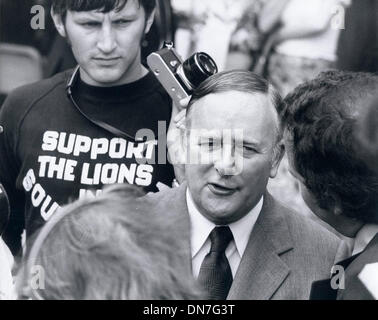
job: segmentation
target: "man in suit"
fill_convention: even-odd
[[[336,260],[345,254],[345,245],[335,236],[315,223],[277,202],[266,190],[268,180],[275,177],[284,150],[278,115],[276,109],[281,100],[275,89],[266,81],[253,73],[245,71],[230,71],[217,74],[204,81],[194,93],[187,109],[184,142],[186,154],[185,174],[186,180],[180,187],[146,197],[152,202],[157,213],[167,211],[174,215],[178,214],[191,231],[188,241],[188,256],[191,260],[193,274],[208,292],[208,299],[308,299],[312,281],[330,276],[330,270]]]
[[[353,259],[345,271],[345,290],[341,290],[338,295],[338,300],[354,300],[358,299],[365,300],[378,300],[378,232],[370,242],[369,242],[364,251]],[[369,105],[367,109],[366,115],[360,118],[357,129],[357,142],[355,148],[357,152],[362,152],[364,160],[372,170],[378,174],[378,97],[377,94],[370,104],[364,104],[364,106]],[[378,83],[376,86],[378,91]],[[376,78],[378,82],[378,77]]]
[[[345,271],[345,290],[341,290],[338,295],[338,300],[378,300],[378,232],[373,239],[368,244],[365,249],[361,254],[351,257],[348,267]],[[368,166],[378,174],[378,98],[377,94],[370,104],[365,115],[359,119],[357,129],[357,142],[355,146],[357,152],[362,152],[364,161],[368,164]],[[369,105],[364,103],[364,106]]]
[[[368,125],[374,118],[374,112],[369,113],[367,124],[357,126],[371,103],[376,111],[378,104],[373,99],[378,89],[378,77],[374,74],[336,71],[330,71],[321,74],[315,79],[299,86],[285,98],[281,115],[285,129],[284,138],[290,166],[290,170],[300,183],[302,196],[315,215],[331,227],[348,242],[352,257],[338,263],[341,267],[335,274],[335,281],[343,273],[346,279],[339,284],[334,281],[316,282],[313,287],[311,299],[354,299],[365,299],[369,295],[361,289],[363,286],[358,276],[367,264],[378,263],[378,173],[363,160],[370,155],[372,164],[377,148],[374,144],[376,124]],[[367,277],[371,283],[378,280],[378,272],[373,276],[368,272],[362,277]]]

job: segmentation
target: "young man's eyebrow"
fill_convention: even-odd
[[[112,16],[111,18],[115,20],[120,19],[130,20],[135,19],[139,16],[138,15],[137,13],[117,13],[113,15]]]
[[[73,18],[78,20],[83,19],[102,19],[101,13],[100,12],[96,13],[92,12],[74,12],[73,14]]]

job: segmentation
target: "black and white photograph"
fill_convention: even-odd
[[[310,301],[319,300],[378,300],[378,0],[0,0],[0,300],[106,300],[139,301],[133,319],[232,319],[242,312],[242,302],[260,300]]]

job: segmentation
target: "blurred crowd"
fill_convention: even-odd
[[[373,72],[377,70],[377,49],[376,40],[377,2],[373,0],[362,1],[344,0],[312,0],[307,2],[291,0],[222,0],[218,1],[204,0],[159,0],[159,18],[155,22],[156,28],[153,43],[144,43],[147,53],[160,47],[163,40],[175,39],[175,46],[184,59],[196,51],[208,52],[216,61],[221,70],[230,69],[248,69],[262,72],[270,77],[284,95],[297,84],[316,75],[321,71],[331,68],[354,71],[368,71]],[[57,53],[64,54],[54,48],[57,34],[49,14],[50,0],[17,1],[1,0],[0,5],[1,22],[0,35],[0,42],[26,45],[37,49],[44,59]],[[45,9],[45,22],[42,29],[33,30],[29,24],[33,15],[30,10],[33,5],[42,5]],[[72,62],[59,67],[55,72],[71,66]],[[45,76],[51,75],[54,71],[47,70]],[[300,69],[302,72],[293,72]]]

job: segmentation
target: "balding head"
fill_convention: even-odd
[[[267,81],[263,78],[251,72],[242,70],[234,70],[219,73],[212,76],[206,80],[195,90],[187,108],[187,128],[190,128],[191,124],[191,112],[195,106],[197,101],[211,94],[223,93],[225,92],[234,91],[248,93],[257,97],[266,96],[268,102],[265,106],[270,109],[275,121],[276,135],[276,141],[280,141],[282,137],[282,132],[280,122],[278,115],[278,109],[282,102],[282,98],[276,89]]]

